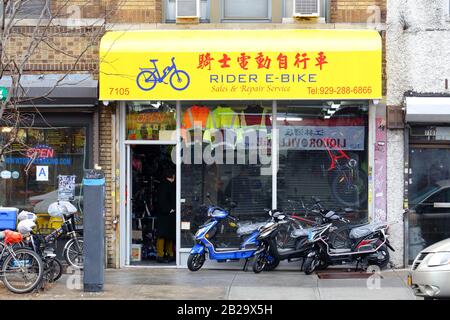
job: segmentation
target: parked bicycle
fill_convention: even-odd
[[[22,294],[31,292],[39,286],[43,278],[44,272],[44,263],[37,253],[29,249],[21,247],[19,244],[24,239],[20,233],[9,230],[6,230],[0,233],[0,259],[1,263],[0,276],[6,288],[14,293]]]
[[[170,74],[169,82],[172,88],[179,91],[185,90],[189,86],[190,82],[190,78],[187,72],[183,70],[177,68],[174,56],[171,61],[172,61],[172,65],[166,67],[161,74],[159,69],[157,65],[158,59],[151,59],[150,61],[153,65],[153,67],[147,68],[140,68],[140,72],[137,76],[136,81],[138,86],[141,90],[148,91],[154,89],[157,84],[160,83],[168,84],[165,80]]]
[[[23,246],[33,250],[40,256],[44,264],[44,280],[48,282],[56,282],[62,275],[63,271],[63,267],[61,263],[57,258],[53,248],[46,246],[44,236],[35,234],[34,230],[36,227],[35,221],[37,216],[33,213],[24,211],[19,214],[18,219],[19,222],[17,228],[18,232],[22,234],[23,238]]]
[[[292,246],[294,240],[291,235],[295,230],[313,227],[328,223],[333,223],[333,225],[338,227],[331,233],[330,238],[332,243],[335,248],[347,247],[349,242],[348,235],[352,227],[349,220],[344,217],[347,214],[353,213],[354,209],[348,208],[340,211],[338,214],[332,210],[325,209],[321,202],[321,200],[316,197],[312,197],[312,205],[307,206],[302,200],[287,200],[289,208],[287,212],[288,223],[281,225],[276,237],[278,246],[284,248]],[[339,219],[334,218],[339,215]]]
[[[43,243],[50,244],[63,235],[69,235],[71,239],[66,244],[63,250],[63,254],[66,261],[69,265],[75,268],[82,269],[83,267],[83,239],[77,232],[73,220],[74,214],[78,211],[76,207],[67,201],[58,201],[49,205],[48,212],[50,216],[61,218],[64,221],[60,227],[49,234],[43,237]]]

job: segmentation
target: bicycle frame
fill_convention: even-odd
[[[354,167],[349,165],[345,165],[350,169],[351,172],[350,177],[347,173],[342,167],[341,163],[338,161],[341,159],[345,159],[349,162],[350,161],[357,161],[350,158],[348,154],[344,150],[334,147],[330,147],[328,141],[330,140],[324,137],[322,140],[329,156],[331,161],[328,171],[336,170],[344,176],[345,183],[347,188],[351,188],[353,184],[354,172]],[[335,154],[331,151],[337,151],[338,155]]]
[[[140,68],[141,71],[154,71],[154,74],[157,75],[157,80],[159,83],[164,82],[165,79],[174,69],[176,72],[177,68],[175,62],[175,58],[172,58],[172,64],[171,66],[167,66],[163,71],[163,75],[162,76],[156,63],[158,61],[156,60],[151,60],[154,66],[153,68]]]
[[[11,255],[12,255],[15,261],[18,262],[16,255],[13,249],[12,250],[12,245],[8,245],[3,242],[1,244],[2,249],[1,250],[0,257],[0,261],[2,261],[5,254],[7,252]],[[24,271],[22,266],[21,266],[19,262],[18,267],[22,270],[20,271]],[[3,277],[4,275],[2,271],[0,271],[0,277]]]
[[[350,158],[347,154],[346,152],[341,149],[337,149],[334,147],[331,148],[328,143],[329,139],[325,138],[322,139],[322,140],[329,156],[331,161],[330,166],[327,171],[331,171],[335,169],[340,166],[338,161],[339,159],[343,159],[350,160]],[[340,154],[338,155],[332,154],[332,150],[336,151]]]
[[[55,240],[61,236],[63,234],[68,234],[72,236],[72,237],[77,234],[74,228],[71,220],[72,216],[67,219],[63,216],[62,218],[63,220],[63,224],[57,229],[48,235],[44,237],[45,242],[49,242]]]

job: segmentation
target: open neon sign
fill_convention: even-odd
[[[28,149],[26,154],[28,158],[32,158],[36,156],[36,158],[43,159],[54,158],[55,156],[55,150],[51,147],[47,145],[38,145],[36,146]]]

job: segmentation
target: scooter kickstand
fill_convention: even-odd
[[[248,258],[246,258],[243,269],[244,272],[247,271]]]

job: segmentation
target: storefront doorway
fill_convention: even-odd
[[[338,210],[348,207],[354,209],[353,214],[347,217],[355,224],[364,223],[369,219],[368,189],[369,145],[369,119],[368,106],[363,102],[343,102],[331,110],[331,106],[322,102],[286,101],[230,101],[128,102],[122,112],[124,162],[122,181],[127,181],[121,187],[125,196],[123,208],[125,227],[121,232],[121,242],[124,246],[123,266],[185,266],[197,230],[208,218],[204,209],[209,202],[223,206],[228,198],[237,204],[232,213],[243,224],[267,221],[266,208],[278,208],[291,212],[296,212],[290,200],[303,201],[308,205],[312,196],[319,197],[328,208]],[[168,165],[177,174],[173,194],[175,206],[176,243],[174,244],[177,262],[156,263],[157,250],[158,186]],[[240,245],[234,225],[222,230],[216,239],[218,248],[232,248]],[[346,183],[346,179],[339,179],[339,173],[356,172],[349,189],[338,189],[336,181]],[[224,264],[210,262],[207,266],[223,268]],[[166,249],[166,257],[171,253]]]
[[[415,126],[410,128],[409,161],[409,170],[410,176],[408,189],[409,207],[410,211],[408,225],[408,261],[410,265],[419,252],[432,244],[450,237],[450,140],[450,128],[441,126]]]
[[[172,153],[175,147],[174,145],[129,145],[129,152],[129,211],[131,235],[130,248],[130,265],[156,266],[176,265],[176,169],[172,159]]]

